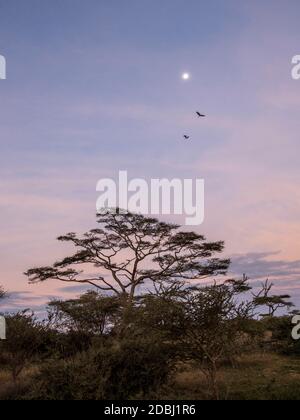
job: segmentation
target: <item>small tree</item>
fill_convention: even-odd
[[[26,311],[24,311],[14,315],[10,315],[6,317],[7,327],[7,339],[4,341],[0,341],[0,363],[7,367],[11,371],[13,380],[16,383],[20,375],[26,366],[33,362],[34,359],[37,355],[44,341],[44,336],[43,334],[45,330],[43,325],[37,322],[33,314]]]
[[[249,290],[246,277],[241,281],[229,281],[224,284],[219,285],[215,283],[211,286],[190,289],[190,291],[187,295],[185,321],[185,333],[182,338],[186,355],[189,359],[197,364],[206,377],[211,394],[213,399],[220,399],[220,393],[218,383],[218,371],[222,362],[226,360],[232,360],[233,356],[238,354],[242,351],[244,344],[243,336],[245,326],[250,319],[253,313],[253,307],[252,303],[236,297]]]
[[[130,331],[130,337],[145,337],[149,336],[154,337],[156,341],[171,347],[174,355],[177,351],[177,345],[184,332],[184,318],[185,308],[183,299],[186,297],[186,288],[179,282],[164,282],[160,284],[155,284],[153,290],[135,299],[135,304],[128,313],[127,323],[128,327],[127,331]]]
[[[5,339],[6,323],[6,322],[1,313],[1,310],[0,313],[0,342],[1,340],[1,339]],[[5,293],[2,287],[0,285],[0,302],[5,297]]]
[[[84,333],[97,336],[103,336],[109,333],[116,323],[120,312],[120,300],[116,297],[103,296],[96,292],[90,291],[81,296],[80,298],[66,301],[56,300],[49,303],[49,317],[50,325],[53,325],[58,330]]]
[[[295,305],[290,301],[291,297],[290,295],[272,295],[270,294],[275,284],[269,282],[267,279],[266,282],[262,284],[262,288],[257,294],[253,294],[254,298],[254,305],[257,307],[266,307],[269,312],[265,314],[261,314],[262,317],[274,317],[276,313],[279,309],[291,309]]]
[[[179,232],[179,226],[160,222],[156,219],[130,213],[118,212],[98,216],[98,221],[100,228],[92,230],[79,238],[74,232],[58,238],[59,241],[73,244],[77,250],[75,254],[55,263],[53,266],[29,269],[26,274],[31,283],[42,282],[53,279],[68,283],[78,283],[92,285],[102,292],[109,292],[119,296],[126,296],[128,303],[132,305],[134,298],[139,287],[149,280],[156,282],[167,280],[200,280],[215,275],[225,274],[230,264],[229,260],[215,258],[215,254],[222,252],[224,247],[224,242],[207,242],[205,237],[191,232]],[[96,275],[86,275],[82,265],[93,265],[96,270]]]

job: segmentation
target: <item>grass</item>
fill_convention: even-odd
[[[229,400],[300,400],[300,358],[292,357],[286,357],[271,353],[253,354],[242,357],[238,362],[236,368],[229,366],[225,366],[220,370],[219,377],[219,383],[222,399]],[[209,399],[205,378],[201,371],[190,365],[185,364],[181,364],[170,386],[165,387],[157,395],[157,400],[205,400]],[[13,384],[9,372],[0,370],[0,399],[18,399],[23,390],[30,389],[30,383],[33,376],[37,371],[37,367],[32,367],[23,371],[17,385]],[[154,395],[149,398],[155,398]]]
[[[0,370],[0,400],[14,400],[19,399],[20,395],[23,395],[24,391],[27,391],[30,387],[31,381],[33,376],[37,371],[36,367],[32,366],[24,370],[20,376],[17,383],[14,383],[10,372],[6,370]]]
[[[239,360],[236,369],[230,366],[226,366],[221,369],[219,375],[219,386],[221,391],[222,399],[229,400],[300,400],[300,359],[268,353],[266,354],[257,354],[245,356]],[[205,378],[201,371],[191,366],[182,366],[176,376],[171,389],[164,397],[168,399],[204,400],[209,399]]]

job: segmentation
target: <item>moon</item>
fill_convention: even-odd
[[[182,74],[182,80],[187,81],[191,78],[189,77],[191,77],[189,73],[186,72]]]

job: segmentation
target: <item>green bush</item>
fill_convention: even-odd
[[[109,343],[98,348],[94,348],[71,359],[64,361],[52,361],[42,367],[36,379],[34,388],[28,397],[29,399],[50,400],[118,400],[142,397],[156,390],[165,383],[172,372],[173,361],[169,347],[160,343],[154,343],[149,340],[127,340],[119,343]]]
[[[292,328],[293,328],[291,316],[283,316],[281,317],[269,317],[265,319],[261,322],[265,331],[269,331],[272,332],[272,349],[279,353],[287,355],[300,355],[300,341],[295,341],[292,337]]]

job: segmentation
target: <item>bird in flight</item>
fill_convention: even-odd
[[[182,137],[186,140],[189,140],[190,138],[190,136],[186,135],[185,135]]]
[[[202,118],[207,117],[203,114],[201,114],[198,110],[196,113],[199,118]]]

